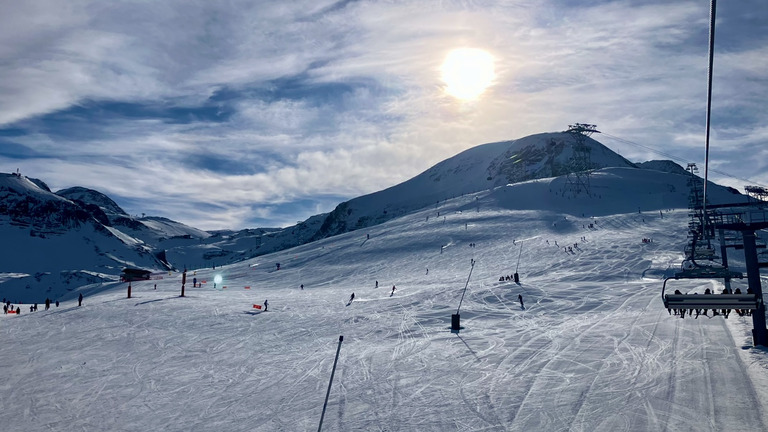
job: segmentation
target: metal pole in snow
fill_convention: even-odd
[[[467,289],[469,281],[471,277],[472,269],[473,271],[475,261],[473,259],[471,262],[471,267],[468,278],[465,285],[464,291],[463,291],[459,306],[458,306],[456,315],[460,315],[459,314],[460,307],[463,301],[463,299]]]
[[[711,0],[710,5],[709,47],[707,78],[707,101],[705,125],[705,165],[702,208],[702,233],[709,246],[709,241],[707,223],[707,192],[710,139],[711,110],[712,96],[713,65],[715,34],[716,0]]]
[[[182,280],[181,295],[179,296],[183,297],[185,296],[185,292],[186,274],[186,268],[185,268],[182,275]]]
[[[341,346],[343,339],[343,334],[339,339],[336,356],[334,362],[330,379],[322,411],[321,417],[318,428],[318,432],[321,431],[324,415],[326,411],[328,399],[330,394],[332,384],[339,355]]]
[[[516,273],[518,272],[519,264],[522,251],[523,243],[524,242],[521,242],[520,247],[519,255],[518,257],[517,264],[515,272]]]

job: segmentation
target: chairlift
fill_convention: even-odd
[[[756,310],[752,317],[754,327],[752,331],[754,344],[768,346],[768,332],[766,328],[765,309],[760,281],[759,268],[755,254],[756,247],[755,230],[768,228],[768,212],[764,212],[754,219],[749,212],[743,213],[746,221],[739,214],[728,216],[727,220],[721,215],[717,215],[717,220],[708,221],[710,214],[707,209],[707,196],[712,92],[714,48],[714,35],[716,19],[716,0],[711,0],[710,5],[709,49],[709,65],[707,77],[707,104],[705,128],[705,167],[703,181],[703,194],[701,212],[695,209],[689,215],[700,218],[702,239],[713,238],[715,226],[721,230],[740,231],[743,236],[749,288],[747,294],[730,294],[729,283],[731,278],[743,278],[742,274],[728,271],[724,247],[723,266],[715,268],[696,264],[696,232],[700,229],[693,224],[688,226],[694,233],[691,243],[690,254],[685,257],[692,263],[694,268],[684,271],[664,280],[662,291],[662,300],[668,311],[672,309],[688,310],[693,309],[725,309]],[[726,294],[677,294],[665,294],[666,283],[672,279],[713,279],[723,277],[726,283]]]
[[[680,309],[691,310],[697,309],[716,310],[726,309],[749,310],[756,310],[758,306],[758,301],[756,295],[750,294],[663,294],[664,304],[668,310]]]
[[[692,279],[743,279],[743,273],[730,271],[723,267],[700,266],[695,268],[681,271],[672,276],[664,279],[662,291],[662,299],[666,309],[712,309],[716,310],[723,309],[755,310],[758,306],[758,300],[756,294],[699,294],[695,293],[677,294],[665,294],[667,282],[671,280]]]
[[[732,248],[736,250],[743,250],[744,248],[743,242],[736,241],[732,242],[730,242],[726,240],[725,245],[726,248]],[[756,243],[755,247],[758,249],[765,249],[766,247],[766,243],[762,242],[758,242],[760,243]]]
[[[768,268],[768,249],[757,253],[758,261],[758,268]]]
[[[684,264],[689,262],[694,266],[690,267],[685,267],[679,272],[675,273],[673,277],[667,278],[668,279],[730,279],[735,278],[742,279],[744,275],[740,272],[733,272],[724,267],[718,266],[704,266],[695,264],[695,262],[685,261]]]
[[[684,249],[686,256],[690,256],[692,253],[695,259],[715,259],[716,255],[714,248],[710,246],[697,247],[695,248],[690,245],[686,245],[685,250]]]

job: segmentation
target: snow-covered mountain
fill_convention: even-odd
[[[155,269],[162,268],[163,264],[151,247],[111,226],[105,212],[95,205],[78,200],[74,201],[51,192],[44,183],[15,174],[0,174],[0,233],[3,239],[2,258],[0,262],[0,273],[4,282],[0,287],[4,290],[24,289],[31,298],[42,292],[60,295],[66,290],[85,283],[117,280],[122,269],[127,266]]]
[[[328,215],[315,239],[372,226],[427,206],[433,206],[447,199],[478,191],[502,188],[504,194],[507,186],[540,179],[547,185],[543,190],[510,203],[514,208],[527,209],[551,208],[553,203],[545,202],[548,195],[561,195],[560,204],[579,214],[592,212],[590,203],[604,192],[613,191],[621,195],[626,188],[625,182],[629,181],[634,185],[638,178],[643,179],[652,188],[639,192],[642,203],[633,204],[634,208],[660,209],[687,206],[686,171],[672,162],[668,164],[654,163],[640,168],[591,138],[568,132],[535,134],[518,140],[485,144],[467,150],[430,168],[412,179],[384,190],[356,198],[340,204]],[[575,193],[568,187],[577,179],[569,178],[575,172],[581,172],[594,169],[593,177],[599,181],[594,190]],[[713,185],[719,198],[728,201],[743,199],[732,195],[737,191],[724,192],[722,187]],[[645,195],[664,194],[649,200]],[[605,167],[623,169],[605,171]],[[624,206],[620,212],[632,211]],[[680,170],[675,172],[671,165],[677,166]]]
[[[668,160],[654,160],[635,164],[638,168],[647,169],[658,171],[667,172],[675,174],[684,175],[689,174],[684,168],[672,161]]]
[[[280,229],[261,228],[236,231],[206,232],[165,218],[129,215],[114,201],[100,192],[80,187],[69,188],[53,193],[42,181],[5,173],[0,178],[0,231],[4,239],[12,239],[13,248],[2,248],[0,292],[24,287],[32,295],[42,290],[62,292],[72,286],[73,274],[115,281],[123,267],[137,267],[156,271],[172,269],[212,267],[237,262],[352,231],[369,228],[421,209],[436,208],[448,199],[485,191],[492,192],[476,198],[465,210],[487,206],[518,210],[553,210],[574,215],[589,216],[686,207],[688,202],[688,173],[674,163],[657,162],[635,165],[591,138],[566,132],[533,135],[516,140],[479,145],[439,163],[413,178],[390,188],[341,203],[331,213],[316,215],[294,226]],[[709,198],[712,203],[733,202],[744,198],[727,189],[712,184]]]
[[[57,191],[56,194],[72,201],[96,206],[106,215],[110,217],[110,220],[117,217],[127,217],[128,215],[120,206],[107,196],[97,191],[82,187],[73,187]]]
[[[58,195],[69,199],[79,205],[97,219],[106,225],[115,227],[128,234],[149,244],[153,244],[162,239],[178,237],[203,239],[211,236],[208,232],[182,224],[166,218],[146,216],[138,217],[130,216],[117,204],[105,194],[91,189],[80,187],[73,187],[55,192]]]

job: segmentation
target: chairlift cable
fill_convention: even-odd
[[[621,143],[643,148],[652,152],[683,164],[687,163],[689,160],[657,149],[652,147],[629,140],[616,136],[610,134],[605,132],[601,132],[602,136],[612,139]],[[759,186],[768,188],[768,185],[762,184],[754,180],[741,177],[722,171],[711,168],[709,170],[713,172],[732,179],[739,180],[751,185]]]

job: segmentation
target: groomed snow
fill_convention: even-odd
[[[90,285],[72,292],[59,307],[33,313],[23,304],[21,316],[3,316],[0,328],[4,348],[0,353],[0,402],[5,430],[48,431],[316,431],[340,335],[345,336],[322,429],[329,431],[615,431],[620,430],[679,431],[766,430],[768,419],[756,412],[768,403],[766,349],[751,347],[749,317],[678,319],[664,311],[660,297],[661,278],[680,267],[688,212],[680,210],[579,218],[542,210],[518,211],[484,207],[471,211],[474,196],[467,196],[376,226],[222,268],[189,270],[185,298],[180,298],[181,274],[132,284],[133,298],[126,298],[126,284]],[[470,271],[471,259],[476,261],[461,309],[462,331],[456,335],[448,330]],[[520,285],[497,279],[515,272],[519,255]],[[251,306],[269,299],[269,312],[260,312]],[[213,287],[214,275],[222,274],[224,286]],[[192,277],[206,281],[202,288],[192,288]],[[81,308],[74,299],[80,291],[86,297]],[[731,256],[732,270],[744,261]],[[523,310],[516,299],[522,294],[526,306]],[[353,291],[356,300],[345,306]]]

